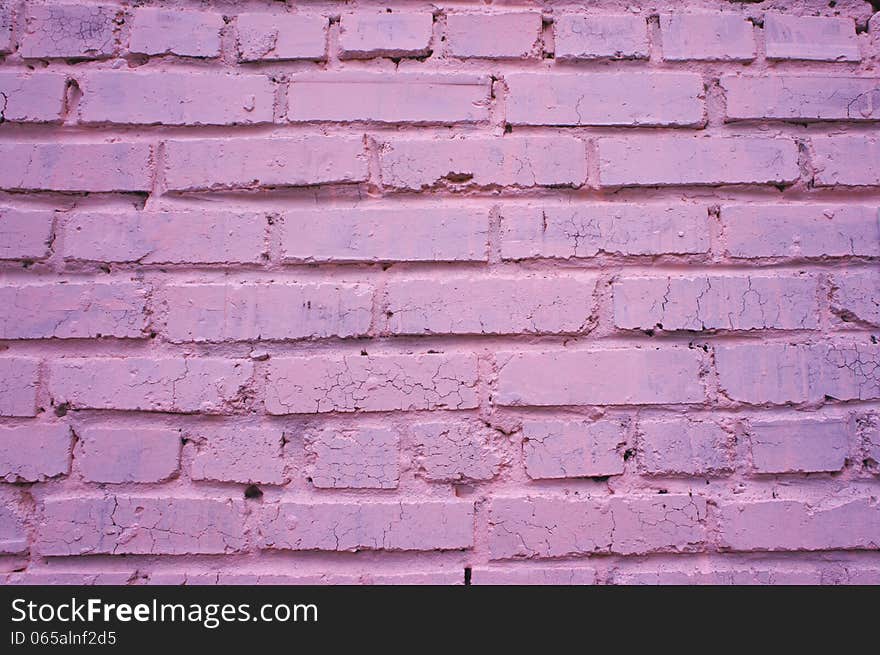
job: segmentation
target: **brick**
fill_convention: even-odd
[[[638,349],[591,350],[502,353],[498,355],[498,391],[494,401],[501,405],[516,406],[556,406],[606,404],[614,405],[684,403],[703,402],[704,388],[699,376],[700,357],[696,351],[682,348],[644,350]],[[608,384],[610,370],[614,372],[615,384]]]
[[[720,545],[728,551],[775,551],[853,549],[875,549],[880,541],[880,510],[875,499],[842,499],[824,497],[819,501],[779,499],[759,501],[744,501],[719,504],[719,530]]]
[[[523,59],[535,56],[542,26],[541,14],[537,12],[511,12],[507,13],[475,14],[446,14],[446,42],[447,52],[454,57],[470,58]]]
[[[664,420],[641,420],[638,425],[639,436],[638,461],[641,468],[649,475],[683,476],[698,475],[710,475],[729,472],[732,468],[732,456],[730,448],[730,436],[717,424],[711,421],[702,421],[685,418],[675,418]]]
[[[453,570],[442,569],[408,573],[380,573],[370,572],[359,574],[327,573],[283,574],[260,570],[253,571],[183,572],[170,572],[152,573],[147,584],[162,585],[234,585],[238,586],[269,585],[449,585],[463,585],[463,574],[457,568]]]
[[[412,428],[412,432],[419,474],[430,482],[474,482],[491,480],[499,473],[504,459],[499,449],[499,434],[494,429],[487,427],[480,422],[463,422],[443,421],[417,423]]]
[[[35,143],[8,142],[0,144],[0,159],[7,161],[27,162],[26,166],[6,167],[0,168],[0,188],[11,190],[45,190],[102,192],[125,191],[148,191],[152,188],[151,169],[151,152],[149,143]]]
[[[17,509],[15,500],[19,495],[15,492],[3,490],[0,493],[0,515],[0,554],[19,554],[28,552],[29,546],[27,528],[23,516]]]
[[[627,441],[627,427],[624,421],[608,419],[596,421],[572,420],[568,421],[552,420],[528,420],[523,423],[523,459],[527,475],[533,479],[549,479],[611,476],[623,473],[624,467],[623,451]]]
[[[0,357],[0,416],[29,417],[35,416],[37,411],[38,360],[29,358],[13,357]]]
[[[357,551],[362,550],[407,551],[459,550],[473,547],[474,512],[473,503],[457,501],[436,501],[400,502],[315,502],[304,504],[285,501],[267,509],[260,527],[260,546],[267,549],[282,550]]]
[[[476,385],[477,374],[475,357],[461,354],[405,355],[362,355],[274,358],[269,361],[266,407],[270,414],[320,413],[334,411],[344,412],[437,409],[469,409],[477,407]]]
[[[284,473],[284,461],[282,457],[283,435],[280,429],[269,426],[262,427],[234,426],[220,427],[206,426],[196,429],[193,433],[201,443],[192,464],[191,477],[195,480],[209,480],[225,482],[254,483],[280,485],[288,480]]]
[[[668,567],[662,564],[651,570],[631,570],[615,571],[612,584],[629,585],[766,585],[770,584],[785,585],[816,585],[822,583],[821,572],[804,567],[792,569],[783,568],[779,565],[764,566],[760,564],[756,565],[726,566],[719,562],[710,562],[711,570],[697,570],[697,565],[688,568]]]
[[[538,125],[659,126],[698,126],[704,123],[703,82],[700,76],[692,73],[662,72],[642,73],[625,72],[621,73],[581,73],[573,74],[513,73],[505,75],[508,92],[506,102],[506,121],[514,125]]]
[[[339,57],[343,59],[384,57],[418,57],[430,54],[430,47],[433,25],[433,15],[429,12],[383,12],[364,11],[355,13],[341,14],[339,38]]]
[[[767,58],[781,60],[786,59],[828,61],[859,61],[860,57],[853,19],[840,17],[800,16],[768,12],[764,16],[764,28]]]
[[[880,352],[875,344],[866,343],[823,343],[815,345],[802,345],[768,343],[715,347],[715,358],[721,390],[731,399],[752,404],[777,404],[821,401],[827,396],[837,400],[864,400],[880,398],[880,379],[877,375]]]
[[[663,59],[669,61],[706,60],[729,61],[750,61],[755,58],[756,50],[753,25],[741,14],[729,13],[704,13],[702,14],[668,14],[660,16],[660,26],[662,43]]]
[[[493,186],[510,186],[527,188],[538,186],[577,187],[584,185],[586,178],[586,153],[584,143],[577,138],[562,136],[532,136],[499,138],[473,137],[466,139],[398,139],[384,143],[380,155],[382,183],[390,189],[418,191],[439,184],[466,184],[480,187]]]
[[[599,185],[603,187],[640,186],[705,185],[789,183],[796,181],[799,176],[797,144],[791,139],[760,137],[724,137],[639,135],[626,138],[613,137],[597,139],[599,155]]]
[[[266,250],[267,214],[252,211],[190,210],[161,212],[128,210],[112,212],[77,211],[67,216],[63,227],[62,253],[66,260],[149,264],[214,263],[258,263],[263,261],[262,255]]]
[[[13,8],[11,3],[5,3],[0,6],[0,53],[8,53],[12,51],[14,46],[12,30],[14,21],[13,12]]]
[[[115,25],[121,13],[121,7],[104,5],[48,4],[44,5],[29,5],[27,9],[25,31],[21,38],[19,53],[23,58],[50,58],[95,59],[112,56],[116,50]]]
[[[234,401],[241,387],[247,384],[252,374],[253,363],[245,360],[206,358],[159,358],[130,357],[126,358],[62,358],[49,362],[49,390],[57,404],[65,403],[76,409],[107,409],[173,412],[198,412],[215,413],[222,412],[225,405]]]
[[[62,118],[67,78],[63,75],[51,73],[41,73],[26,75],[10,72],[0,72],[0,122],[27,123],[59,122]]]
[[[163,292],[166,320],[165,333],[170,340],[178,342],[197,341],[220,342],[229,340],[234,341],[364,336],[369,329],[372,317],[372,289],[366,285],[346,284],[245,284],[223,283],[168,285]]]
[[[28,571],[20,573],[14,573],[7,576],[5,583],[12,585],[52,585],[79,586],[83,585],[94,586],[122,586],[129,583],[136,571],[79,572],[57,571]]]
[[[780,473],[838,471],[843,468],[848,453],[849,431],[846,420],[778,420],[774,421],[752,421],[748,431],[751,448],[753,470],[758,473]]]
[[[622,278],[613,284],[614,324],[621,329],[651,329],[658,327],[666,331],[683,330],[699,331],[703,330],[814,329],[819,328],[818,287],[817,278],[800,275],[777,275],[772,276],[714,275],[702,277]]]
[[[172,11],[162,9],[142,7],[135,10],[131,25],[129,48],[132,53],[151,55],[164,55],[169,54],[190,57],[210,58],[219,57],[221,49],[221,31],[224,25],[222,15],[214,13],[176,10]]]
[[[874,465],[880,464],[880,425],[875,420],[867,424],[868,428],[864,432],[863,440],[865,445],[868,458],[873,461]],[[875,474],[880,472],[880,470],[875,468]]]
[[[706,208],[693,205],[669,206],[629,203],[615,203],[501,207],[501,257],[506,260],[541,258],[562,259],[594,257],[601,254],[644,255],[706,253],[709,249],[709,232]]]
[[[237,44],[239,61],[248,62],[286,60],[311,60],[322,61],[326,59],[328,18],[319,15],[254,13],[238,15],[236,19]]]
[[[647,497],[615,497],[605,500],[581,498],[573,499],[558,497],[497,497],[491,501],[489,513],[489,557],[494,560],[524,557],[531,558],[559,557],[597,553],[641,554],[653,552],[676,552],[690,550],[702,544],[706,537],[706,503],[704,499],[687,495],[666,494]]]
[[[738,205],[722,206],[720,215],[726,254],[738,258],[767,257],[811,257],[876,256],[880,255],[880,224],[877,207],[844,205],[788,205],[775,204],[771,205]]]
[[[593,567],[563,565],[552,567],[512,567],[508,568],[496,567],[474,567],[471,585],[546,585],[563,586],[586,585],[596,584],[596,571]]]
[[[815,174],[813,180],[814,184],[819,187],[832,186],[880,186],[880,141],[874,138],[860,135],[853,136],[815,137],[811,139]]]
[[[134,338],[145,337],[147,323],[144,291],[137,285],[128,282],[92,283],[53,282],[46,284],[30,284],[0,287],[0,305],[8,308],[0,325],[0,339],[76,338],[105,337]]]
[[[599,59],[647,59],[649,55],[647,23],[644,17],[631,15],[597,15],[566,14],[555,17],[554,24],[555,59],[561,61],[569,61]]]
[[[49,244],[52,236],[53,212],[46,210],[24,210],[9,208],[0,208],[0,259],[27,259],[34,260],[44,258],[49,255]]]
[[[576,333],[587,331],[595,308],[596,277],[528,277],[504,278],[492,277],[438,280],[430,279],[392,280],[385,287],[384,303],[388,331],[394,334],[469,334]]]
[[[728,121],[758,119],[808,121],[836,120],[857,121],[880,120],[880,79],[874,78],[799,76],[774,76],[770,78],[727,76],[720,78],[726,99],[726,117]]]
[[[287,119],[294,122],[325,121],[365,121],[383,123],[430,123],[449,124],[487,121],[489,117],[490,80],[487,76],[465,75],[384,74],[360,73],[325,73],[293,75],[289,86]]]
[[[286,262],[377,262],[382,261],[451,262],[488,261],[488,209],[460,207],[408,207],[370,208],[358,206],[352,208],[295,209],[284,212],[281,242],[281,255]]]
[[[307,136],[303,137],[287,137],[191,140],[166,142],[166,183],[169,189],[177,191],[206,190],[228,188],[306,186],[329,183],[364,182],[367,178],[367,163],[362,138]]]
[[[310,462],[309,473],[312,484],[317,488],[362,489],[394,489],[398,487],[399,467],[398,463],[400,446],[398,434],[391,428],[365,426],[358,428],[324,428],[313,433],[306,439],[306,454]]]
[[[874,268],[864,271],[856,271],[833,275],[833,290],[831,302],[831,311],[844,322],[859,322],[875,326],[880,326],[880,270]]]
[[[147,73],[121,71],[95,71],[77,76],[83,93],[78,106],[79,121],[83,123],[188,125],[225,125],[271,123],[273,119],[274,86],[269,77],[261,75],[231,75],[223,73],[178,73],[166,71]]]
[[[44,424],[0,428],[0,479],[10,482],[36,482],[65,475],[69,472],[72,440],[70,430],[66,425]]]
[[[101,483],[145,483],[160,482],[175,476],[179,469],[181,438],[178,430],[162,428],[115,427],[96,427],[90,426],[79,430],[76,457],[78,469],[86,481]]]
[[[229,499],[168,497],[164,494],[160,496],[52,497],[45,499],[42,517],[37,530],[36,547],[42,556],[62,556],[92,554],[135,554],[148,555],[227,554],[243,550],[246,544],[241,503]]]

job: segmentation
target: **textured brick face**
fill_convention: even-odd
[[[426,3],[412,0],[284,3],[21,0],[0,5],[0,383],[0,583],[303,584],[799,584],[880,582],[880,138],[880,16],[857,1],[626,3],[615,0]]]

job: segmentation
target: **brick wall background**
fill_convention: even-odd
[[[698,582],[880,582],[880,223],[880,18],[868,2],[368,2],[4,2],[0,13],[0,572],[5,582],[254,583],[279,582],[589,583]]]

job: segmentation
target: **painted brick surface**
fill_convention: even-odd
[[[880,584],[880,180],[878,15],[857,1],[630,3],[511,2],[269,3],[23,0],[0,3],[0,407],[0,584]]]

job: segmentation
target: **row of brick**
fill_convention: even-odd
[[[708,254],[712,250],[731,259],[880,257],[880,208],[871,205],[791,204],[731,204],[718,207],[721,235],[716,248],[710,248],[710,208],[698,204],[631,203],[514,204],[470,207],[407,206],[302,209],[278,211],[195,210],[155,211],[80,211],[57,213],[46,209],[0,208],[0,260],[43,260],[54,251],[66,262],[162,264],[259,264],[268,260],[271,242],[278,240],[278,257],[283,263],[432,262],[488,262],[490,214],[500,215],[500,258],[505,261],[591,258],[603,254],[635,256]]]
[[[254,364],[249,359],[112,357],[60,358],[47,361],[48,391],[56,404],[75,409],[100,409],[192,413],[228,413],[246,401],[252,385],[260,387],[268,413],[276,415],[336,412],[454,409],[473,409],[479,406],[479,377],[476,354],[367,354],[273,357],[266,363],[266,379],[254,380]],[[573,349],[495,353],[498,385],[491,402],[498,406],[564,406],[693,404],[710,402],[705,371],[714,366],[721,395],[730,402],[754,405],[778,405],[824,401],[877,400],[880,396],[880,350],[874,338],[856,341],[809,344],[767,343],[721,344],[705,349],[685,346]],[[36,416],[39,406],[37,400],[39,360],[30,357],[0,357],[0,416]],[[617,384],[607,385],[608,371],[618,372]]]
[[[385,138],[377,145],[381,183],[387,191],[420,191],[432,188],[578,188],[587,185],[587,142],[574,136],[482,137],[459,138]],[[340,136],[166,140],[160,169],[166,190],[176,192],[367,183],[370,177],[366,139]],[[635,135],[627,137],[602,137],[594,140],[598,178],[592,182],[602,188],[671,186],[790,185],[801,179],[797,141],[787,137],[745,136]],[[155,151],[151,143],[139,141],[106,143],[0,142],[0,159],[25,162],[24,166],[0,169],[0,189],[100,192],[148,192],[154,188]],[[817,187],[880,185],[880,140],[863,135],[810,137],[813,169],[812,182]]]
[[[706,124],[705,81],[700,74],[677,72],[506,73],[502,78],[507,92],[493,95],[493,80],[484,75],[401,73],[390,74],[337,72],[293,74],[289,81],[277,82],[272,76],[255,74],[156,72],[131,72],[110,70],[67,74],[46,72],[24,74],[11,71],[0,73],[0,92],[5,98],[1,116],[5,122],[48,123],[74,120],[80,124],[163,125],[244,125],[273,123],[350,122],[445,124],[489,122],[493,96],[504,111],[509,125],[578,126],[653,126],[700,127]],[[769,77],[731,75],[719,78],[726,102],[725,120],[840,121],[879,121],[880,79],[864,77],[786,75]],[[68,117],[66,106],[67,87],[75,82],[82,95]],[[276,97],[282,89],[286,94],[286,105],[277,106]],[[356,95],[358,103],[345,102]]]
[[[139,8],[130,11],[114,5],[30,4],[21,19],[23,33],[15,40],[8,4],[0,16],[0,52],[16,51],[24,58],[102,59],[127,53],[150,56],[171,54],[184,57],[219,58],[225,25],[232,21],[237,59],[242,62],[293,60],[325,61],[328,57],[328,34],[331,17],[313,13],[251,13],[228,17],[218,13]],[[558,60],[647,59],[650,55],[648,15],[564,13],[546,19],[553,24],[552,35],[542,36],[545,20],[539,11],[445,12],[436,36],[432,11],[386,11],[345,12],[339,15],[338,57],[342,59],[426,57],[435,52],[455,58],[534,59],[555,55]],[[663,14],[659,16],[660,43],[656,44],[665,61],[753,61],[757,55],[754,20],[735,12]],[[858,61],[861,57],[853,18],[795,15],[766,11],[762,21],[766,56],[768,60]]]
[[[72,459],[83,481],[104,484],[161,482],[180,476],[182,439],[199,444],[188,473],[191,480],[284,486],[292,480],[293,457],[305,457],[306,465],[297,472],[316,489],[397,489],[400,481],[402,450],[406,450],[416,476],[437,483],[485,482],[497,478],[508,459],[504,451],[513,440],[478,421],[451,420],[416,423],[401,431],[388,426],[315,427],[295,434],[280,427],[231,425],[181,429],[92,424],[76,429],[75,448],[71,428],[64,424],[46,423],[0,427],[0,479],[10,483],[39,482],[71,474]],[[639,474],[660,477],[725,476],[737,469],[760,475],[841,472],[849,461],[873,462],[874,474],[880,474],[880,430],[870,428],[870,417],[861,419],[869,428],[859,431],[855,420],[843,418],[795,419],[737,419],[728,428],[712,420],[607,418],[596,420],[553,418],[524,420],[521,427],[521,462],[529,479],[606,478],[623,474],[627,464]],[[736,451],[737,437],[745,436],[749,454]]]
[[[611,554],[631,555],[663,552],[762,551],[808,551],[838,549],[874,549],[880,537],[880,508],[876,498],[853,496],[816,499],[759,499],[713,500],[714,530],[708,527],[709,508],[705,496],[682,494],[612,496],[607,499],[574,495],[494,497],[488,504],[489,558],[493,560]],[[251,548],[245,525],[245,502],[224,498],[111,495],[75,497],[49,497],[43,502],[33,548],[42,557],[93,554],[221,554],[241,552]],[[464,500],[387,502],[284,501],[266,504],[254,511],[260,519],[253,539],[257,548],[266,550],[331,551],[381,550],[386,551],[462,550],[475,547],[474,503]],[[25,528],[7,504],[0,539],[6,552],[27,551]]]
[[[161,334],[171,342],[277,341],[306,339],[363,337],[377,335],[465,335],[586,334],[593,329],[598,311],[597,296],[598,275],[537,275],[510,277],[388,279],[379,289],[366,282],[262,283],[175,283],[146,287],[136,282],[88,282],[54,281],[50,283],[0,285],[0,304],[6,308],[0,324],[0,339],[145,338]],[[814,330],[822,329],[820,295],[828,295],[817,276],[802,273],[742,274],[715,274],[617,278],[612,284],[612,325],[623,330],[703,331]],[[832,273],[830,310],[842,323],[880,326],[880,273],[875,269]]]

